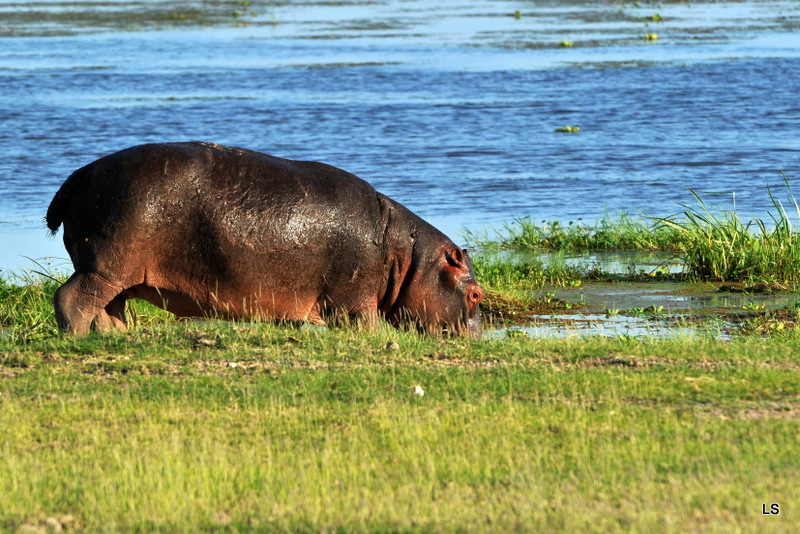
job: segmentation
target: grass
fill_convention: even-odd
[[[26,271],[15,279],[0,276],[0,328],[6,329],[6,335],[14,337],[21,342],[37,339],[48,339],[57,335],[57,331],[52,304],[54,291],[69,278],[64,274],[54,274],[46,267],[31,259],[36,267]],[[128,302],[127,311],[128,323],[134,326],[144,326],[156,323],[172,322],[175,316],[144,301],[136,299]]]
[[[783,204],[768,192],[778,215],[771,215],[772,220],[769,226],[759,218],[744,223],[734,211],[724,211],[719,214],[711,213],[699,195],[693,192],[699,206],[695,208],[686,206],[682,218],[674,217],[660,220],[661,224],[680,232],[688,242],[684,250],[687,268],[696,276],[703,279],[726,280],[744,280],[789,283],[797,283],[800,279],[800,251],[797,246],[800,239]],[[785,183],[799,223],[800,211],[789,184],[784,175]]]
[[[526,293],[548,284],[561,285],[577,284],[582,280],[603,274],[594,270],[570,265],[566,262],[563,254],[550,255],[545,263],[540,256],[526,255],[511,257],[495,254],[482,254],[472,261],[477,279],[484,285],[495,288],[504,293]]]
[[[371,331],[208,321],[174,321],[154,308],[137,302],[130,312],[135,326],[128,332],[72,337],[56,335],[49,300],[61,277],[32,273],[25,285],[3,283],[0,309],[5,330],[0,340],[0,531],[32,530],[202,532],[431,532],[515,531],[580,532],[788,531],[797,527],[790,512],[800,506],[797,420],[800,416],[800,338],[792,332],[734,340],[532,339],[439,340],[384,327]],[[504,271],[499,261],[489,274],[519,288],[539,280],[522,269]],[[775,503],[784,511],[778,517],[761,516],[761,505]]]
[[[658,218],[644,216],[634,217],[626,213],[606,216],[593,225],[570,221],[566,226],[558,221],[543,221],[538,225],[530,217],[519,218],[499,231],[495,237],[468,232],[465,237],[471,245],[484,251],[511,250],[523,252],[557,251],[570,253],[590,251],[669,251],[679,255],[684,265],[684,276],[696,280],[780,284],[800,284],[800,236],[796,228],[800,220],[800,210],[788,181],[784,175],[785,186],[796,223],[780,201],[768,189],[768,194],[775,208],[768,222],[756,218],[744,222],[733,209],[715,213],[708,208],[699,194],[692,192],[697,205],[682,205],[683,211],[668,217]]]
[[[382,326],[372,332],[353,327],[329,329],[256,323],[173,320],[169,314],[136,300],[129,304],[130,331],[70,338],[56,333],[51,301],[54,289],[66,278],[38,267],[16,283],[0,280],[0,531],[293,532],[509,532],[795,532],[800,470],[800,334],[796,333],[797,309],[780,314],[757,308],[741,335],[728,342],[711,339],[584,338],[530,339],[526,334],[479,340],[434,339]],[[701,206],[662,220],[623,218],[621,224],[547,232],[546,239],[558,236],[560,251],[544,260],[535,254],[506,257],[500,242],[495,253],[476,256],[474,269],[486,290],[487,319],[528,313],[535,305],[559,306],[541,287],[553,284],[578,284],[597,273],[568,265],[563,252],[593,243],[681,243],[687,248],[702,235],[713,248],[753,233],[753,239],[793,243],[794,233],[785,211],[774,220],[775,230],[741,223],[732,213],[714,216]],[[521,242],[542,243],[541,236],[527,229]],[[775,502],[781,514],[762,515]]]
[[[590,225],[580,221],[570,221],[565,225],[558,220],[536,222],[530,217],[518,217],[511,223],[506,223],[494,237],[484,234],[467,231],[465,237],[470,244],[483,250],[509,249],[523,251],[555,250],[566,252],[607,251],[633,250],[638,251],[681,250],[685,245],[680,231],[652,220],[645,216],[634,217],[625,211],[614,215],[608,214],[595,223]]]
[[[127,333],[76,338],[56,337],[22,344],[3,337],[0,364],[0,451],[0,530],[54,526],[81,531],[345,531],[349,532],[578,531],[783,531],[793,526],[788,511],[800,507],[797,416],[800,412],[800,364],[797,341],[775,342],[747,339],[734,343],[508,339],[452,342],[384,329],[374,332],[198,322],[154,325]],[[759,514],[763,503],[778,502],[786,515],[767,519]]]

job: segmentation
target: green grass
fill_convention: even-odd
[[[7,335],[13,337],[22,342],[38,339],[47,339],[58,335],[53,308],[53,294],[60,285],[67,280],[68,275],[50,272],[49,268],[34,261],[35,268],[27,270],[13,279],[0,276],[0,328],[5,329]],[[135,327],[159,323],[171,322],[175,320],[173,315],[142,300],[135,299],[128,301],[127,312],[128,323]]]
[[[790,511],[800,507],[797,415],[800,411],[800,362],[797,342],[637,342],[596,339],[563,341],[519,339],[451,342],[383,329],[373,332],[215,323],[157,325],[128,334],[51,339],[21,344],[3,338],[0,362],[0,451],[0,530],[12,530],[57,522],[72,529],[91,531],[282,531],[403,532],[540,531],[780,531],[795,526]],[[760,515],[761,503],[779,502],[786,515],[768,520]],[[400,348],[386,350],[387,341],[396,340]],[[413,394],[415,385],[424,389],[424,397]]]
[[[595,271],[577,266],[574,267],[566,263],[563,254],[549,255],[546,265],[539,256],[531,255],[504,256],[500,254],[480,254],[473,261],[476,277],[482,285],[497,289],[505,293],[528,292],[549,284],[556,285],[569,285],[597,275]]]
[[[0,344],[0,531],[34,530],[184,532],[473,532],[477,531],[582,532],[793,532],[800,501],[796,481],[800,475],[800,340],[791,332],[768,339],[742,337],[733,342],[676,340],[530,339],[440,340],[382,327],[374,331],[203,321],[175,322],[147,307],[133,309],[134,326],[129,332],[72,337],[56,335],[49,300],[58,278],[45,275],[22,287],[4,283],[0,306],[4,327]],[[761,504],[779,503],[781,516],[762,517]],[[34,321],[45,321],[33,334],[19,335]]]
[[[687,270],[698,278],[717,280],[742,280],[766,282],[797,283],[800,279],[800,236],[794,228],[791,218],[781,202],[776,199],[770,190],[769,194],[777,213],[771,215],[771,224],[766,224],[760,219],[742,221],[735,211],[726,211],[716,214],[707,208],[701,197],[694,192],[698,207],[687,207],[681,216],[675,216],[661,220],[660,223],[679,232],[686,241],[684,253]],[[800,211],[787,180],[786,184],[798,223],[800,221]]]
[[[722,210],[717,213],[708,208],[700,195],[692,191],[696,205],[682,204],[683,211],[667,217],[657,218],[644,216],[634,217],[626,213],[606,216],[592,225],[571,221],[565,225],[557,221],[543,221],[539,225],[529,217],[519,218],[503,227],[494,237],[467,232],[464,238],[473,246],[484,252],[511,250],[528,253],[546,251],[574,252],[597,251],[670,251],[678,254],[684,265],[684,276],[697,280],[792,284],[800,283],[800,236],[797,229],[800,222],[800,209],[785,175],[784,180],[792,215],[769,189],[768,194],[775,208],[768,222],[755,218],[744,222],[734,210]]]
[[[624,212],[614,215],[608,214],[595,223],[587,224],[580,221],[570,221],[565,225],[558,220],[535,222],[532,217],[518,217],[511,223],[505,223],[493,238],[486,233],[466,232],[465,238],[470,245],[485,250],[498,250],[509,249],[521,251],[555,250],[566,252],[607,251],[633,250],[638,251],[681,250],[684,246],[681,232],[673,228],[643,216],[636,217]]]

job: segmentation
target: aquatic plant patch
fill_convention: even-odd
[[[240,26],[252,24],[275,24],[273,20],[262,15],[269,14],[272,7],[256,1],[240,0],[207,1],[200,0],[189,3],[181,2],[100,2],[80,1],[70,2],[66,10],[56,3],[39,1],[12,3],[0,11],[0,34],[4,36],[48,36],[115,31],[154,30],[173,28],[216,26]]]
[[[470,244],[483,250],[509,249],[523,251],[549,250],[572,251],[609,250],[682,250],[683,244],[680,232],[660,224],[644,215],[634,216],[625,212],[609,214],[591,225],[580,220],[563,223],[557,220],[536,222],[532,217],[517,217],[511,223],[507,223],[492,237],[485,233],[481,235],[474,232],[466,232],[465,238]]]
[[[797,229],[800,224],[800,211],[788,180],[783,176],[791,213],[770,189],[768,193],[775,209],[768,222],[757,218],[743,221],[734,210],[711,211],[698,193],[691,191],[696,203],[680,205],[684,210],[669,217],[655,218],[644,215],[635,218],[627,213],[608,215],[592,225],[571,221],[565,225],[558,221],[544,221],[537,223],[530,217],[521,217],[506,225],[492,237],[466,231],[465,240],[482,251],[511,250],[526,252],[539,251],[671,251],[678,254],[684,266],[684,276],[700,280],[795,284],[800,281],[800,236]]]
[[[684,206],[685,210],[682,214],[659,220],[661,224],[680,232],[685,240],[684,253],[687,270],[698,278],[718,280],[742,280],[793,283],[800,280],[800,251],[797,246],[800,238],[787,211],[781,202],[768,191],[777,213],[771,215],[771,225],[759,219],[744,221],[733,211],[724,211],[718,214],[712,212],[705,204],[699,194],[693,192],[697,206]],[[785,184],[796,219],[796,224],[800,222],[800,211],[789,184],[784,175]]]

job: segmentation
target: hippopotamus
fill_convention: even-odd
[[[354,175],[324,163],[284,159],[245,149],[200,142],[143,144],[108,155],[72,173],[55,194],[45,218],[53,235],[63,223],[63,240],[76,271],[54,293],[56,324],[62,332],[83,334],[92,329],[126,328],[125,304],[127,299],[141,298],[180,317],[202,316],[211,318],[300,322],[322,325],[352,320],[374,326],[381,317],[398,328],[408,324],[424,333],[476,337],[482,335],[480,305],[483,295],[467,252],[401,204],[376,191],[370,184]]]

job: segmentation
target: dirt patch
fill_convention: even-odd
[[[685,359],[672,359],[654,356],[647,356],[643,357],[620,355],[609,355],[602,357],[589,359],[580,361],[579,365],[586,367],[613,367],[636,368],[669,367],[688,367],[710,371],[714,371],[735,365],[735,362],[727,361],[718,361],[706,359],[695,360]]]
[[[770,402],[740,406],[724,407],[717,407],[706,410],[695,410],[694,412],[697,417],[704,418],[712,418],[726,420],[748,420],[781,419],[793,420],[800,419],[800,401],[777,401],[775,402]]]
[[[424,355],[419,362],[425,364],[432,364],[439,367],[452,367],[475,368],[491,368],[511,365],[511,363],[497,358],[490,358],[486,360],[472,360],[449,354],[438,352]],[[520,362],[514,362],[515,364]]]

